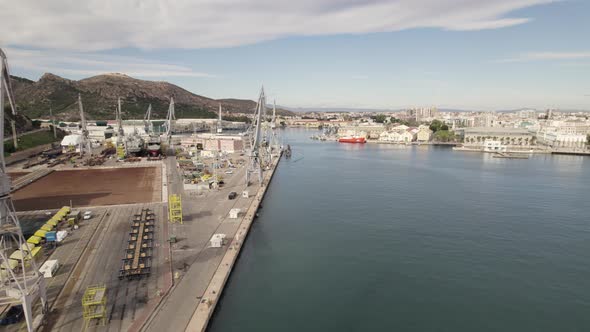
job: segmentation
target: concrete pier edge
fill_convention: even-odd
[[[199,331],[205,331],[218,301],[240,252],[260,205],[281,158],[280,155],[264,178],[262,183],[253,201],[240,224],[238,229],[227,250],[209,283],[204,294],[199,303],[185,330],[190,332]]]

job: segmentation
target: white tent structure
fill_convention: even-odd
[[[72,135],[67,135],[62,139],[61,146],[63,151],[66,152],[71,149],[72,149],[73,146],[74,151],[79,152],[80,150],[80,146],[83,141],[83,139],[82,135],[76,134],[70,134]]]

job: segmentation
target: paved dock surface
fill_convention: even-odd
[[[218,190],[208,191],[201,196],[184,193],[179,184],[178,175],[175,171],[175,165],[170,161],[168,165],[170,182],[168,190],[172,193],[182,193],[183,205],[184,224],[173,224],[170,228],[170,233],[177,236],[179,242],[172,246],[173,272],[178,278],[174,287],[145,327],[146,331],[181,331],[185,329],[220,262],[228,248],[227,244],[221,248],[209,248],[209,241],[212,235],[218,233],[226,234],[227,243],[229,243],[238,229],[240,220],[252,202],[259,186],[251,186],[246,189],[252,194],[250,198],[241,198],[241,193],[245,188],[245,168],[241,167],[235,170],[231,176],[226,176],[225,186]],[[243,211],[239,219],[229,219],[229,211],[233,208],[239,208]],[[238,197],[233,200],[228,200],[228,194],[232,191],[238,192]]]
[[[166,250],[162,250],[163,232],[162,223],[166,221],[166,209],[163,203],[146,204],[109,208],[108,216],[103,221],[98,232],[94,236],[69,282],[65,287],[51,316],[55,319],[44,327],[44,331],[80,331],[84,329],[85,322],[82,317],[81,298],[86,288],[91,285],[106,284],[107,290],[107,303],[108,315],[105,326],[100,326],[98,321],[93,322],[89,328],[98,331],[118,331],[127,330],[133,323],[135,319],[141,316],[149,301],[160,296],[162,286],[166,283],[165,278],[169,276],[168,256]],[[156,215],[156,223],[153,254],[151,275],[137,280],[119,280],[118,276],[131,230],[130,222],[134,214],[138,213],[144,208],[151,208]]]
[[[215,272],[210,280],[204,293],[199,298],[199,302],[185,330],[188,332],[200,332],[205,331],[227,280],[238,257],[242,247],[243,243],[246,238],[257,212],[266,192],[267,186],[271,179],[278,164],[278,159],[270,171],[266,172],[262,184],[257,187],[258,189],[249,206],[240,220],[237,231],[229,242],[228,247],[223,256]]]

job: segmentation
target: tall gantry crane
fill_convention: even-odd
[[[124,136],[124,130],[122,125],[121,108],[121,99],[119,96],[116,112],[117,132],[117,144],[123,144]]]
[[[87,129],[87,125],[83,108],[81,94],[78,94],[78,103],[80,115],[81,134],[80,151],[80,155],[83,156],[86,152],[88,155],[92,155],[92,151],[91,144],[89,137],[89,132]]]
[[[248,187],[251,183],[252,175],[257,174],[258,176],[259,183],[262,184],[263,172],[261,163],[262,163],[260,152],[261,138],[261,127],[263,114],[266,114],[266,100],[264,91],[264,87],[262,87],[258,100],[250,132],[250,150],[248,154],[249,158],[248,164],[248,168],[246,172],[246,184]]]
[[[126,157],[127,151],[126,142],[124,138],[124,130],[122,125],[121,106],[121,98],[119,97],[118,99],[116,111],[117,132],[116,149],[118,159],[122,160]]]
[[[223,130],[222,125],[222,107],[220,102],[219,104],[219,108],[217,126],[217,132],[218,134],[222,133]]]
[[[31,256],[32,245],[28,244],[25,240],[10,196],[11,182],[6,170],[4,155],[4,146],[0,143],[0,265],[2,269],[0,273],[0,305],[22,305],[29,332],[33,332],[33,306],[40,298],[42,313],[45,314],[47,307],[46,291],[44,277],[40,274],[35,261]],[[1,69],[0,74],[0,140],[4,140],[4,103],[6,94],[12,112],[16,116],[16,106],[11,86],[7,57],[0,48]],[[21,250],[22,254],[14,259],[9,256],[17,250]]]
[[[273,109],[271,121],[270,126],[271,131],[270,132],[271,138],[270,136],[269,152],[270,150],[271,162],[273,157],[279,156],[280,152],[278,133],[276,127],[276,101],[273,101]]]
[[[171,147],[172,137],[172,133],[173,123],[176,118],[175,117],[174,101],[173,97],[171,97],[168,111],[167,115],[166,126],[166,138],[168,146]]]
[[[151,122],[151,116],[152,106],[153,105],[149,104],[146,114],[144,117],[144,125],[145,131],[147,135],[151,135],[153,131],[153,126]]]

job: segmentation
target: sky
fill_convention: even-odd
[[[256,99],[260,86],[264,84],[268,99],[276,99],[277,104],[292,107],[330,107],[395,109],[426,106],[474,110],[505,110],[525,107],[590,110],[590,1],[586,0],[293,0],[52,0],[0,0],[0,45],[6,53],[12,74],[36,80],[46,71],[71,79],[79,79],[103,73],[118,72],[142,79],[172,82],[194,93],[214,98],[235,98]]]

